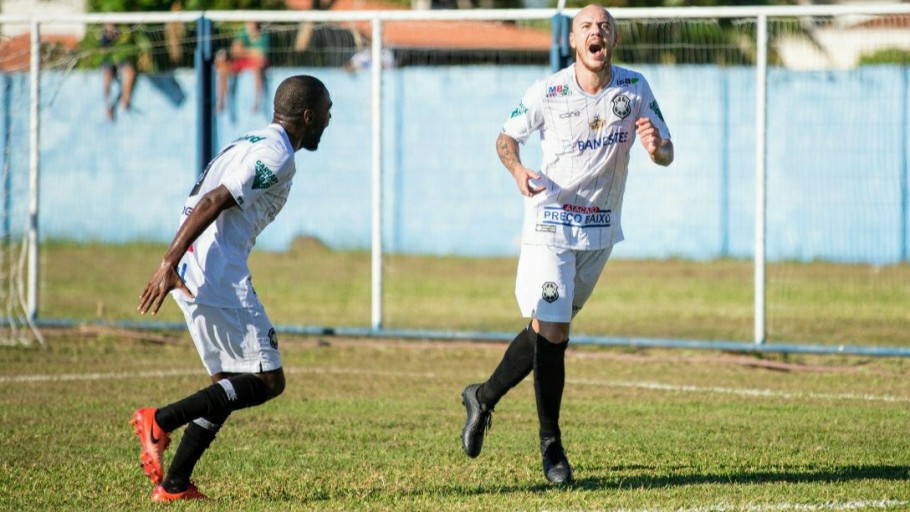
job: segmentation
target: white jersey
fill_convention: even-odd
[[[280,212],[287,200],[295,171],[294,150],[284,129],[279,124],[271,124],[264,129],[247,133],[229,144],[213,159],[199,179],[185,203],[180,222],[184,222],[203,195],[223,184],[234,198],[238,205],[222,212],[216,219],[194,242],[177,266],[177,270],[196,299],[188,299],[178,289],[173,292],[187,302],[219,307],[251,307],[259,303],[252,286],[248,262],[248,257],[258,235]]]
[[[503,128],[503,133],[524,144],[534,131],[540,131],[543,161],[539,172],[544,176],[541,186],[547,187],[545,191],[526,199],[522,244],[546,245],[579,250],[593,250],[607,248],[622,240],[621,213],[628,169],[630,150],[636,137],[635,121],[641,117],[649,117],[664,139],[670,139],[670,134],[648,83],[640,73],[613,65],[612,83],[593,96],[585,92],[577,85],[574,64],[536,82],[529,88]]]

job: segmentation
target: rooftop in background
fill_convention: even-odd
[[[879,51],[890,50],[910,52],[910,15],[858,16],[845,16],[826,24],[815,25],[805,24],[805,33],[796,32],[779,35],[776,44],[778,52],[785,67],[792,69],[814,70],[827,69],[851,69],[859,65],[863,57],[874,54]]]
[[[26,33],[0,40],[0,71],[7,72],[11,72],[28,71],[30,64],[30,33]],[[42,35],[42,43],[49,43],[58,45],[69,50],[75,49],[77,47],[79,40],[76,35],[59,35]]]
[[[533,28],[509,22],[469,21],[450,22],[446,21],[429,21],[425,22],[401,21],[383,23],[383,44],[395,52],[398,64],[442,64],[446,62],[542,63],[547,61],[551,40],[549,28]],[[29,68],[29,34],[22,31],[10,33],[10,27],[4,26],[4,37],[0,39],[0,71],[23,71]],[[399,5],[373,0],[336,0],[331,11],[362,11],[409,10]],[[56,30],[42,32],[42,41],[59,44],[67,49],[74,49],[84,34],[84,25],[69,25],[70,33],[61,33]],[[334,23],[334,31],[347,31],[354,36],[352,42],[356,48],[368,45],[372,30],[369,22]],[[311,10],[313,0],[287,0],[287,8],[294,10]],[[21,7],[15,14],[26,15],[30,11],[26,8],[31,0],[7,0],[8,4]],[[80,0],[58,0],[67,9],[73,10]],[[446,53],[444,57],[438,56],[439,51]],[[27,26],[17,27],[27,31]],[[78,26],[78,34],[72,31]]]
[[[390,48],[483,49],[549,51],[551,43],[550,30],[529,28],[506,22],[469,21],[459,22],[432,21],[428,22],[402,22],[387,22],[383,24],[383,37],[385,45]],[[336,0],[330,11],[363,11],[408,10],[398,5],[371,0]],[[312,0],[286,0],[288,9],[309,10],[313,4]],[[359,22],[354,25],[362,37],[369,38],[371,34],[370,22]]]

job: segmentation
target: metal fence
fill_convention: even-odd
[[[167,242],[174,227],[162,221],[181,201],[195,175],[221,143],[269,119],[268,93],[283,77],[298,72],[316,72],[330,84],[337,101],[332,129],[344,133],[299,164],[308,183],[259,242],[264,247],[284,251],[299,237],[314,237],[338,251],[369,251],[369,309],[322,320],[318,327],[283,322],[284,331],[399,337],[507,339],[512,336],[493,330],[469,330],[440,323],[415,324],[387,304],[397,298],[383,278],[416,278],[389,256],[507,257],[516,253],[521,206],[488,146],[525,88],[567,53],[563,19],[573,11],[525,10],[334,12],[208,12],[96,14],[73,17],[0,18],[2,27],[28,36],[28,69],[16,69],[11,45],[0,59],[3,70],[7,232],[22,236],[28,249],[26,318],[53,325],[90,321],[150,327],[123,317],[53,318],[45,314],[38,292],[55,293],[59,279],[46,277],[68,263],[41,260],[41,244]],[[907,289],[908,187],[910,84],[907,61],[876,62],[882,52],[906,50],[910,5],[746,8],[613,9],[622,40],[616,59],[648,75],[676,140],[678,157],[670,171],[653,170],[640,153],[633,154],[624,221],[629,240],[616,248],[614,259],[681,259],[707,262],[752,261],[751,304],[735,303],[753,312],[750,331],[718,325],[704,340],[610,332],[599,326],[572,338],[581,343],[794,352],[908,355],[910,335],[857,337],[864,322],[890,325],[898,333],[909,319],[893,304]],[[262,92],[252,72],[219,72],[218,59],[229,53],[233,36],[248,22],[258,22],[271,41]],[[824,266],[820,293],[831,295],[832,310],[805,312],[791,310],[799,280]],[[122,106],[124,75],[116,77],[113,94],[100,101],[107,82],[101,71],[113,57],[132,62],[139,74],[129,108]],[[831,336],[808,340],[787,326],[804,313],[831,324]],[[122,56],[99,44],[105,23],[120,27]],[[76,47],[42,29],[62,26],[79,35]],[[842,298],[864,285],[875,300]],[[855,320],[846,338],[837,331],[841,315]],[[531,163],[540,155],[530,144],[522,154]],[[881,283],[858,285],[866,271]],[[3,35],[4,46],[19,36]]]

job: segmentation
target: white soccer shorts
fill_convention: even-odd
[[[518,265],[515,292],[519,307],[523,316],[529,318],[533,317],[543,321],[567,323],[580,311],[592,293],[612,250],[612,246],[602,250],[582,251],[543,245],[522,245]]]
[[[248,308],[221,308],[186,302],[179,293],[175,298],[184,315],[190,333],[204,366],[210,375],[223,372],[232,373],[260,373],[278,369],[282,366],[278,347],[277,336],[268,317],[261,304]]]

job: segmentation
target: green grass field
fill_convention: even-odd
[[[459,394],[464,385],[484,379],[498,361],[505,345],[493,343],[406,342],[283,336],[280,342],[289,382],[286,394],[260,408],[236,412],[196,470],[195,481],[215,501],[176,506],[154,506],[149,500],[151,487],[138,465],[138,443],[127,423],[135,407],[164,405],[208,384],[186,334],[86,330],[81,333],[48,331],[48,350],[0,347],[0,510],[503,510],[752,511],[909,509],[910,505],[910,374],[910,360],[837,356],[749,356],[700,351],[642,350],[571,347],[567,356],[567,386],[563,410],[564,439],[578,482],[567,488],[546,487],[540,468],[532,385],[525,381],[499,404],[482,455],[473,461],[462,454],[458,439],[464,416]]]
[[[608,264],[597,290],[572,326],[576,334],[604,336],[753,341],[753,269],[751,261],[634,261],[615,259]],[[910,264],[888,266],[776,263],[768,267],[767,304],[768,343],[867,345],[910,347],[910,309],[906,308],[910,294]],[[384,272],[384,327],[392,329],[417,329],[513,332],[523,327],[513,295],[516,259],[394,256],[387,257]],[[312,240],[302,239],[284,253],[254,252],[251,259],[254,284],[274,323],[292,326],[370,327],[370,254],[331,251]],[[41,246],[40,318],[60,318],[83,321],[142,320],[135,312],[138,295],[164,251],[164,246],[139,244],[114,246],[51,243]],[[177,308],[168,300],[157,320],[183,322]]]
[[[569,352],[562,428],[578,482],[565,490],[547,487],[540,470],[532,386],[526,381],[500,404],[482,456],[472,461],[461,453],[458,437],[464,418],[459,393],[466,384],[484,379],[500,359],[503,344],[290,337],[281,337],[289,390],[281,398],[258,409],[237,413],[197,469],[197,484],[216,501],[187,507],[202,510],[526,510],[729,511],[910,509],[909,360],[837,356],[735,355],[706,351],[614,349],[574,346]],[[77,320],[87,327],[46,331],[48,350],[0,347],[0,510],[150,510],[150,487],[138,465],[138,445],[127,423],[135,407],[164,405],[208,384],[185,331],[137,332],[92,326],[93,322],[143,320],[134,312],[138,295],[165,248],[159,245],[106,245],[49,243],[41,251],[41,318]],[[753,269],[750,261],[613,261],[608,265],[597,291],[573,326],[575,334],[686,339],[751,341]],[[775,263],[768,268],[768,342],[869,345],[910,347],[910,266]],[[515,258],[390,257],[384,266],[386,328],[514,332],[523,326],[513,299]],[[254,252],[251,262],[256,288],[277,325],[369,327],[370,323],[370,256],[365,253],[333,252],[311,240],[301,240],[285,253]],[[155,320],[182,322],[176,307],[169,301]]]

